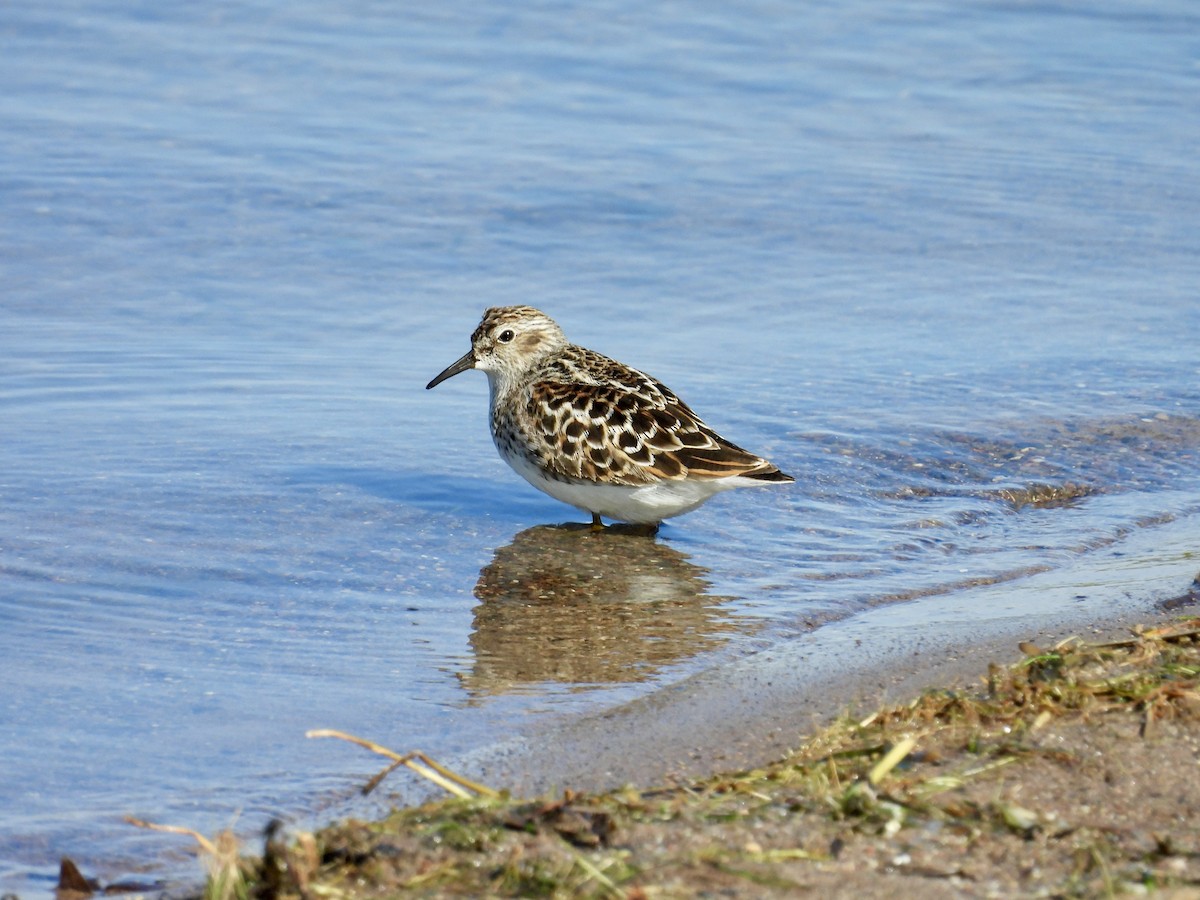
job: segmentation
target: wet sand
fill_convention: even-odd
[[[1154,531],[1155,552],[1129,544],[1075,567],[922,600],[918,629],[904,603],[887,605],[818,629],[613,710],[522,736],[460,765],[467,776],[510,792],[514,800],[434,802],[375,823],[348,822],[271,843],[266,870],[252,863],[255,896],[316,896],[326,889],[348,896],[466,896],[477,890],[519,897],[535,887],[550,896],[690,896],[710,890],[729,896],[787,896],[800,886],[835,896],[888,897],[895,891],[920,890],[926,896],[1009,896],[1069,886],[1079,896],[1100,895],[1145,873],[1176,886],[1193,883],[1200,830],[1192,800],[1200,696],[1188,685],[1171,693],[1169,667],[1154,675],[1184,711],[1147,737],[1144,707],[1107,705],[1092,716],[1057,710],[1051,726],[1020,699],[1036,680],[1012,665],[1035,645],[1049,649],[1071,635],[1084,644],[1127,638],[1134,627],[1200,616],[1200,590],[1188,524]],[[878,753],[851,759],[835,792],[811,782],[827,760],[830,724],[847,712],[893,723],[876,737],[881,748],[912,729],[912,701],[930,687],[943,696],[1002,697],[1011,725],[972,726],[969,742],[944,708],[927,712],[914,770],[893,793],[865,790],[862,809],[833,808],[846,803]],[[932,807],[922,799],[932,782],[960,770],[985,771],[991,759],[1004,774],[962,784]],[[1154,657],[1135,646],[1100,675],[1090,672],[1094,684]],[[1083,579],[1105,566],[1115,566],[1099,593]],[[1004,691],[982,691],[1001,671],[1009,673]],[[1070,663],[1083,673],[1092,659]]]
[[[939,690],[820,729],[800,749],[763,765],[672,785],[640,785],[602,794],[557,793],[532,800],[499,797],[444,801],[395,812],[381,822],[349,822],[267,845],[264,861],[251,867],[257,897],[345,896],[366,899],[398,896],[787,897],[803,893],[854,898],[1062,896],[1105,897],[1132,891],[1183,900],[1200,896],[1200,780],[1194,776],[1200,748],[1200,616],[1181,620],[1178,611],[1197,607],[1191,590],[1175,606],[1171,621],[1107,643],[1072,640],[1049,648],[1023,643],[1021,658],[988,669],[985,681],[969,690]]]
[[[978,682],[990,663],[1011,663],[1020,641],[1049,646],[1071,635],[1098,641],[1128,634],[1131,627],[1197,608],[1193,580],[1200,566],[1192,554],[1200,545],[1193,521],[1185,519],[1129,537],[1118,546],[1086,554],[1072,565],[1022,578],[921,599],[916,607],[902,602],[883,605],[846,620],[832,622],[619,707],[530,732],[461,760],[463,769],[483,781],[528,796],[563,790],[603,791],[621,786],[672,783],[762,764],[798,745],[806,736],[841,713],[909,699],[928,687]]]

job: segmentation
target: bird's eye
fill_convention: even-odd
[[[514,331],[510,329],[506,329],[498,335],[497,340],[501,343],[509,343],[514,339],[515,335]]]

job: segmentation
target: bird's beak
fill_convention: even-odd
[[[474,368],[476,364],[474,350],[473,348],[465,354],[465,355],[445,369],[434,378],[427,384],[426,389],[431,389],[451,377],[467,370]]]

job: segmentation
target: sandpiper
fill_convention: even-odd
[[[657,380],[618,361],[569,342],[560,327],[545,313],[527,306],[489,308],[472,335],[470,350],[429,382],[427,390],[472,367],[485,371],[489,380],[491,433],[501,457],[533,486],[561,501],[592,514],[592,528],[603,529],[601,517],[655,528],[663,519],[689,512],[719,492],[733,488],[795,481],[767,460],[744,450],[714,432],[677,396]]]

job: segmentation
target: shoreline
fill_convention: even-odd
[[[346,820],[313,833],[269,834],[262,859],[213,854],[207,897],[348,898],[495,896],[605,897],[794,896],[798,891],[854,898],[1060,896],[1100,897],[1130,890],[1183,900],[1200,894],[1200,617],[1193,589],[1159,626],[1143,627],[1110,643],[1072,639],[1044,648],[1027,643],[1003,665],[977,660],[975,687],[927,689],[899,705],[877,707],[861,721],[845,715],[812,733],[800,747],[763,765],[668,785],[631,786],[600,793],[566,792],[529,799],[509,794],[441,800],[401,809],[376,822]]]
[[[803,736],[847,711],[873,709],[931,687],[959,685],[976,678],[990,665],[1010,663],[1019,641],[1050,645],[1072,636],[1104,641],[1126,635],[1133,626],[1200,608],[1196,580],[1200,565],[1200,538],[1191,517],[1128,537],[1117,545],[1090,552],[1066,566],[1018,579],[922,598],[915,607],[906,602],[880,605],[700,673],[622,705],[530,731],[457,759],[454,764],[474,778],[529,797],[559,790],[605,791],[630,783],[667,783],[709,776],[723,770],[755,766],[790,750]]]
[[[1185,615],[1200,616],[1200,577],[1190,548],[1198,546],[1186,519],[1088,555],[1074,566],[919,600],[921,628],[915,631],[908,603],[884,604],[701,673],[621,706],[529,732],[454,761],[454,769],[514,797],[598,796],[636,784],[638,791],[688,791],[688,786],[775,764],[839,719],[873,712],[898,701],[907,703],[927,690],[972,690],[993,668],[1010,666],[1019,656],[1018,644],[1051,647],[1072,636],[1091,643],[1127,637],[1132,626],[1174,621]],[[1118,564],[1122,575],[1082,601],[1076,600],[1090,570]],[[319,830],[318,835],[342,834],[352,819]],[[165,889],[170,897],[198,896],[198,892],[176,886]],[[394,815],[406,816],[426,806],[406,806]],[[152,896],[160,891],[143,884],[140,890]],[[400,785],[401,793],[414,797],[413,789]]]

